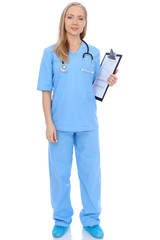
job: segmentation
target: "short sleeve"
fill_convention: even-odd
[[[38,79],[37,90],[41,90],[52,91],[53,85],[53,54],[51,50],[47,48],[45,48],[43,54],[40,66],[39,74]]]
[[[100,67],[100,52],[99,49],[94,57],[95,65],[95,69],[94,73],[93,80],[97,77]]]

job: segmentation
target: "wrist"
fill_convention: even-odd
[[[47,120],[45,121],[46,125],[46,126],[50,126],[53,125],[52,118],[51,120]]]

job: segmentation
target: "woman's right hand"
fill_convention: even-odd
[[[57,138],[56,129],[53,123],[51,123],[47,125],[46,128],[46,137],[49,142],[57,142]]]

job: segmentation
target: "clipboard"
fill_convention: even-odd
[[[96,99],[102,102],[108,89],[109,85],[107,81],[109,76],[112,74],[114,74],[119,64],[122,57],[122,56],[123,55],[114,53],[112,49],[111,49],[110,53],[106,52],[104,56],[102,61],[100,65],[100,69],[97,76],[93,82],[93,88],[95,96]]]

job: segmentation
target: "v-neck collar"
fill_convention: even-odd
[[[80,46],[76,52],[77,53],[73,53],[69,48],[69,52],[73,55],[74,55],[74,56],[78,54],[78,53],[81,49],[83,44],[83,41],[82,41]]]

